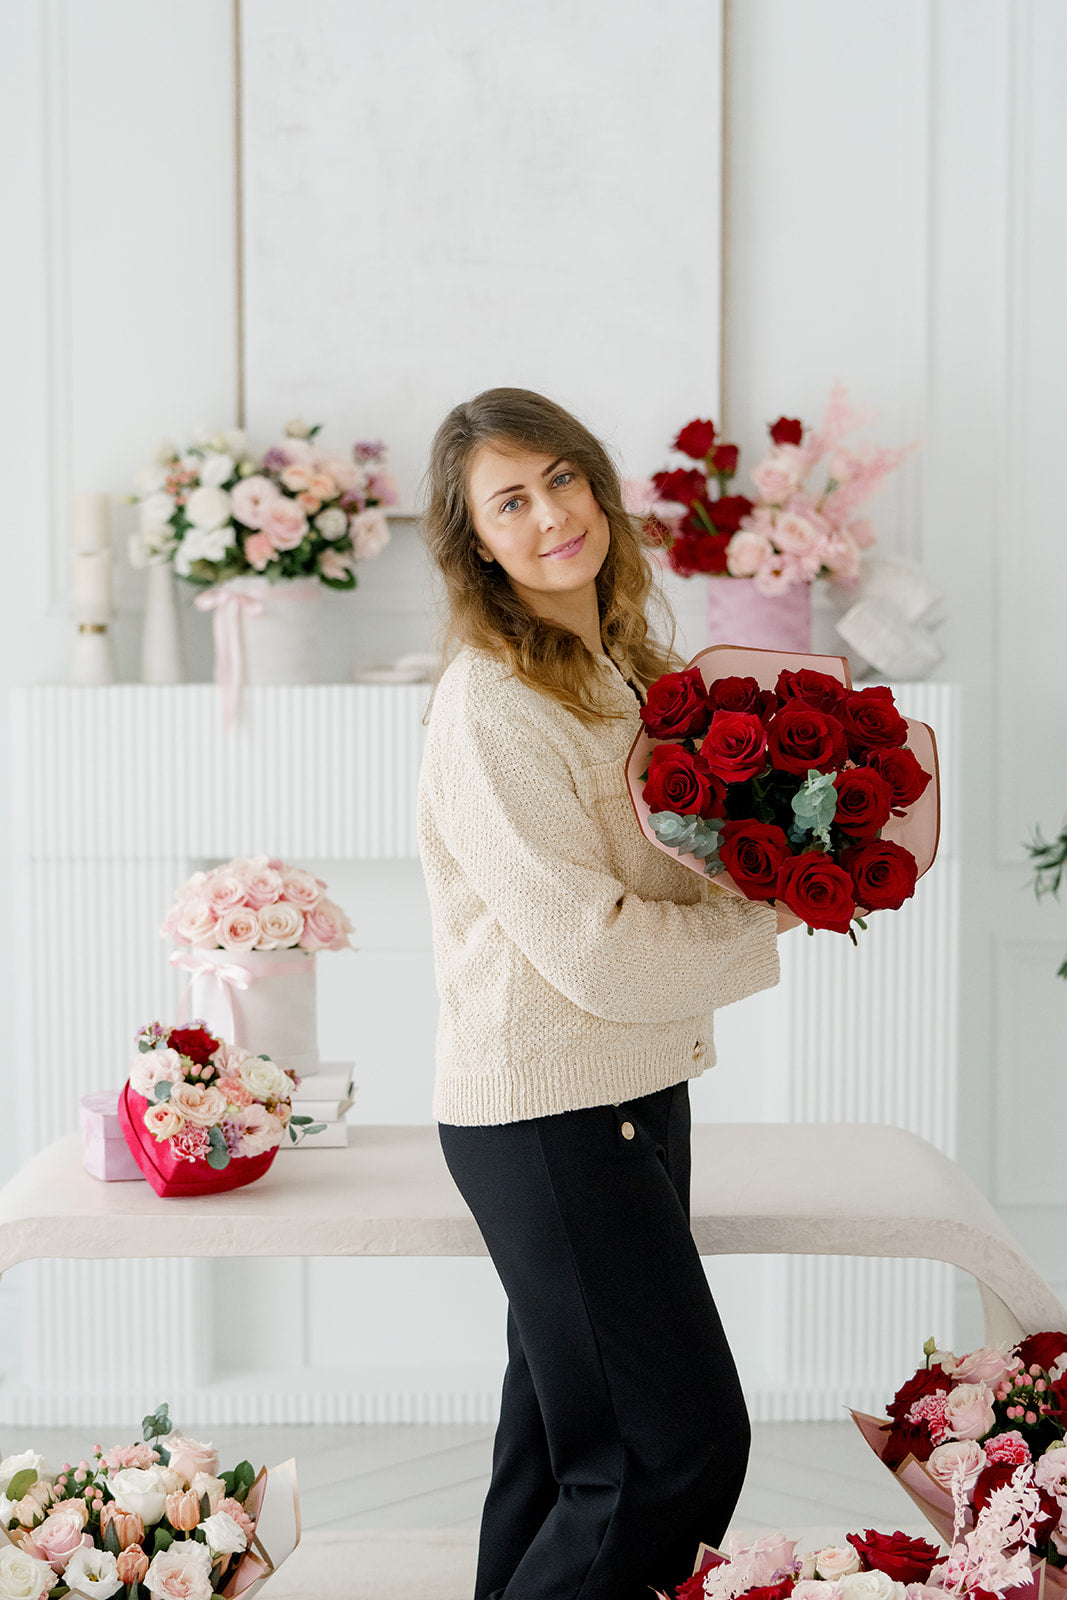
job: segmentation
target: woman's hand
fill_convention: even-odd
[[[777,918],[777,931],[778,935],[793,928],[804,925],[803,920],[788,910],[783,905],[779,904],[775,906]]]

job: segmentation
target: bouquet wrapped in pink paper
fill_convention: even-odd
[[[703,1544],[699,1549],[694,1574],[676,1589],[674,1600],[785,1600],[792,1595],[798,1600],[916,1600],[931,1600],[942,1593],[935,1580],[942,1554],[937,1546],[923,1539],[910,1537],[899,1531],[887,1535],[868,1528],[863,1534],[849,1533],[843,1546],[829,1546],[798,1554],[795,1542],[778,1531],[748,1542],[736,1535],[730,1538],[725,1552]],[[658,1590],[659,1600],[669,1599]]]
[[[57,1474],[48,1473],[43,1457],[31,1450],[0,1460],[0,1593],[35,1600],[119,1596],[121,1600],[217,1600],[250,1600],[293,1550],[300,1538],[299,1502],[293,1461],[257,1472],[247,1460],[220,1474],[218,1451],[173,1429],[165,1404],[144,1420],[142,1441],[94,1451],[75,1465],[64,1463]]]

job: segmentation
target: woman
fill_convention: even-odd
[[[736,1372],[689,1227],[689,1080],[713,1063],[712,1010],[778,982],[777,933],[796,919],[719,890],[648,844],[634,821],[623,770],[649,682],[681,664],[649,636],[645,615],[652,573],[605,448],[563,408],[529,390],[493,389],[452,410],[433,439],[424,530],[447,594],[446,648],[459,646],[436,686],[419,786],[418,839],[431,905],[440,1011],[434,1107],[446,1163],[476,1219],[508,1297],[508,1362],[480,1540],[475,1600],[648,1600],[650,1584],[670,1588],[691,1572],[698,1543],[724,1533],[744,1479],[750,1430]]]

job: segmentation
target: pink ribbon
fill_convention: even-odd
[[[172,965],[189,973],[189,981],[179,1001],[178,1022],[181,1026],[187,1021],[190,993],[196,977],[211,977],[217,981],[220,997],[224,1001],[228,1017],[228,1042],[235,1043],[235,1020],[232,989],[246,990],[255,979],[263,977],[291,975],[303,965],[286,962],[259,963],[254,971],[235,962],[229,963],[212,961],[204,952],[193,949],[180,949],[170,953],[169,960]],[[308,961],[314,961],[314,952],[305,952]]]
[[[216,681],[220,686],[224,726],[233,727],[237,712],[240,687],[244,678],[241,617],[243,612],[252,618],[264,612],[264,603],[255,596],[217,584],[198,595],[194,603],[201,611],[213,611],[213,625]]]

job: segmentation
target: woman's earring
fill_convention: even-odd
[[[491,563],[494,558],[489,554],[479,549],[478,555],[484,562]]]

